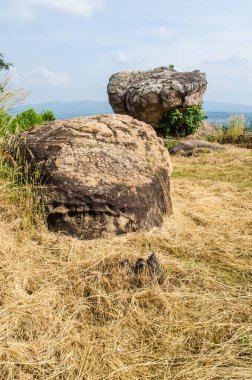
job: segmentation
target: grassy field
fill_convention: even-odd
[[[49,233],[44,225],[31,212],[31,202],[23,196],[17,206],[18,191],[13,188],[10,174],[1,174],[0,191],[0,380],[56,379],[61,380],[142,380],[149,379],[164,380],[217,380],[230,379],[245,380],[252,379],[252,155],[250,150],[228,147],[223,152],[203,154],[197,157],[173,157],[174,171],[172,182],[173,215],[166,219],[162,228],[140,233],[134,233],[109,240],[80,241],[73,238]],[[128,259],[132,264],[140,257],[146,258],[152,252],[156,253],[165,270],[164,278],[161,284],[145,271],[138,277],[120,265],[121,260]]]

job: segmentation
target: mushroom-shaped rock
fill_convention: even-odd
[[[42,179],[46,184],[43,195],[49,229],[59,231],[85,239],[90,239],[133,231],[143,228],[161,225],[163,216],[171,211],[169,180],[171,165],[169,154],[151,126],[125,115],[113,115],[81,117],[64,120],[59,120],[32,127],[29,131],[21,133],[16,139],[15,144],[33,167],[39,164]]]
[[[117,73],[111,76],[107,88],[108,95],[110,104],[114,112],[118,114],[125,114],[130,115],[137,119],[152,125],[155,128],[160,128],[163,117],[163,113],[175,108],[180,108],[185,109],[189,106],[200,104],[207,85],[206,75],[197,70],[190,72],[179,72],[174,69],[166,67],[160,67],[147,71],[128,71]]]

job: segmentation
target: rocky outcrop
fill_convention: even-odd
[[[43,193],[48,225],[51,230],[64,232],[85,239],[90,239],[133,231],[143,228],[161,225],[164,214],[171,211],[169,180],[171,165],[169,154],[151,126],[125,115],[99,115],[94,116],[55,121],[41,125],[37,125],[18,136],[15,144],[30,163],[33,168],[39,164],[42,179],[47,185]]]
[[[217,143],[214,143],[208,142],[204,140],[191,140],[187,139],[189,140],[182,141],[179,143],[174,147],[169,150],[171,154],[175,154],[179,155],[190,156],[193,154],[197,153],[201,153],[213,151],[218,151],[223,149],[223,146]]]
[[[174,108],[181,108],[185,109],[189,106],[199,104],[206,89],[207,83],[205,74],[197,70],[190,72],[181,72],[165,67],[160,67],[153,70],[145,71],[133,71],[116,73],[110,77],[107,89],[109,100],[114,112],[118,114],[128,114],[139,120],[146,122],[156,128],[160,127],[164,112]]]

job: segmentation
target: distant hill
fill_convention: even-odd
[[[211,101],[204,101],[203,105],[204,107],[204,111],[207,112],[218,112],[237,113],[252,113],[252,106],[232,103],[213,102]]]
[[[81,100],[83,101],[69,101],[65,102],[59,101],[48,102],[36,104],[24,105],[18,106],[13,112],[14,115],[23,111],[29,108],[33,108],[39,113],[45,110],[52,110],[54,113],[57,119],[69,118],[79,116],[84,116],[96,114],[108,114],[113,112],[112,109],[107,101]],[[246,118],[246,122],[248,126],[252,126],[252,106],[231,103],[227,103],[204,101],[203,106],[209,122],[224,124],[233,113],[243,113]]]
[[[252,112],[248,113],[244,112],[205,112],[206,116],[208,116],[208,117],[207,121],[211,123],[222,125],[227,124],[228,119],[233,115],[236,114],[243,114],[245,117],[246,127],[248,128],[252,128]]]
[[[205,114],[208,116],[208,121],[213,123],[222,124],[226,124],[229,118],[234,114],[244,114],[246,122],[246,126],[250,128],[252,127],[252,106],[238,104],[232,103],[221,103],[217,102],[205,101],[203,104]]]
[[[19,113],[29,108],[32,108],[36,110],[36,112],[41,112],[44,110],[52,110],[54,113],[57,119],[71,118],[71,117],[92,115],[95,114],[107,114],[113,112],[108,102],[102,101],[85,100],[83,101],[70,101],[66,102],[58,101],[48,102],[36,104],[25,105],[21,105],[15,108],[13,114]]]
[[[208,116],[208,120],[210,123],[225,124],[226,124],[229,118],[234,114],[244,114],[246,122],[246,126],[250,128],[252,127],[252,106],[244,105],[245,104],[228,103],[214,102],[208,101],[204,101],[203,106],[205,114]]]

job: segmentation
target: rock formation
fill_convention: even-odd
[[[142,228],[161,225],[164,214],[171,211],[171,205],[169,189],[169,178],[171,171],[171,165],[169,154],[151,126],[125,115],[99,115],[65,120],[59,120],[35,126],[16,137],[15,144],[30,163],[33,169],[39,162],[42,180],[48,184],[43,194],[49,228],[54,231],[61,231],[81,238],[88,239],[134,231]]]
[[[128,114],[139,120],[143,121],[151,125],[155,128],[159,128],[164,113],[174,108],[181,108],[185,109],[189,106],[199,104],[206,89],[207,83],[205,74],[197,70],[190,72],[181,72],[165,67],[161,67],[147,71],[133,71],[116,73],[110,77],[107,89],[110,104],[116,114]]]
[[[190,156],[195,153],[200,153],[204,152],[217,151],[224,149],[222,145],[215,143],[208,142],[204,140],[192,140],[188,139],[184,141],[182,141],[176,145],[176,146],[169,150],[171,154],[175,154],[179,155]]]

